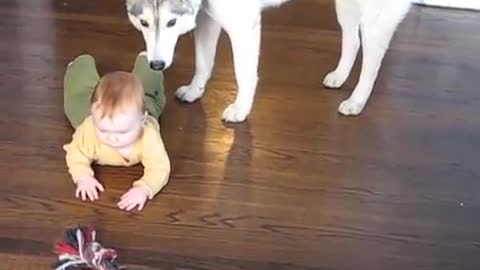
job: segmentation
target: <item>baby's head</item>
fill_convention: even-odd
[[[120,71],[115,71],[107,74],[101,78],[94,91],[91,98],[91,113],[97,134],[101,142],[114,148],[124,148],[132,145],[138,140],[142,133],[145,119],[147,114],[144,108],[144,90],[141,82],[131,73]]]

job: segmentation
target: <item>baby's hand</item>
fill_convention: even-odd
[[[145,188],[141,187],[133,187],[121,197],[121,201],[117,204],[120,209],[128,211],[132,210],[134,207],[138,205],[138,210],[141,212],[148,198],[148,192]]]
[[[77,183],[76,196],[78,199],[81,195],[81,199],[85,201],[87,196],[92,201],[97,200],[99,197],[97,189],[102,192],[104,191],[104,187],[102,186],[98,180],[93,177],[89,176],[83,176],[76,179],[75,179]]]

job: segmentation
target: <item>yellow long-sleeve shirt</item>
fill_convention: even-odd
[[[64,146],[66,153],[66,161],[69,172],[73,179],[80,176],[89,175],[93,177],[94,173],[91,167],[92,163],[103,165],[120,166],[132,166],[141,163],[144,167],[144,175],[133,183],[133,186],[144,186],[149,192],[149,199],[152,199],[168,182],[171,168],[170,161],[161,137],[159,125],[156,119],[151,116],[147,117],[143,133],[133,148],[128,157],[124,157],[115,149],[101,143],[96,134],[91,115],[84,120],[84,121],[76,130],[72,137],[72,141]]]

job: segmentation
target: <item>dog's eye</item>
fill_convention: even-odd
[[[148,22],[142,19],[141,18],[140,22],[142,26],[147,27],[149,26]]]
[[[167,27],[173,27],[176,23],[176,19],[174,18],[175,19],[171,19],[169,22],[168,20]]]

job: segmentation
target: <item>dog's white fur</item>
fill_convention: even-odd
[[[158,33],[151,29],[146,29],[140,25],[139,18],[152,21],[154,16],[144,12],[139,16],[128,15],[133,25],[143,33],[150,61],[163,60],[167,69],[172,64],[175,45],[179,36],[195,28],[195,74],[190,84],[179,88],[176,93],[178,99],[188,102],[193,102],[202,96],[213,69],[217,43],[221,30],[225,30],[231,40],[238,91],[235,101],[226,108],[223,114],[223,119],[228,122],[240,122],[245,120],[251,111],[258,80],[257,73],[260,47],[261,25],[261,13],[266,8],[280,5],[290,0],[127,0],[128,9],[136,2],[154,2],[158,11]],[[342,30],[342,45],[341,56],[336,69],[326,76],[323,83],[327,88],[340,88],[349,75],[361,44],[363,51],[363,62],[359,81],[350,97],[340,104],[338,110],[342,115],[357,115],[361,113],[370,96],[384,56],[395,30],[409,10],[411,0],[335,0],[337,17]],[[189,11],[180,15],[171,13],[172,5],[181,5]],[[167,22],[176,17],[176,26],[166,28]]]

